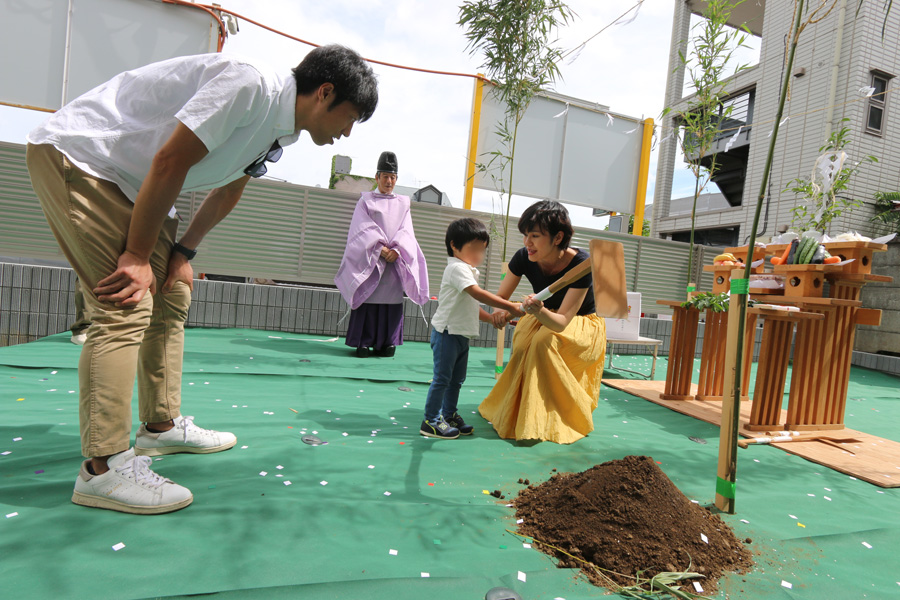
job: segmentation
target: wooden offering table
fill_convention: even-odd
[[[861,304],[858,300],[828,298],[776,296],[772,297],[758,296],[756,300],[797,306],[804,312],[822,314],[822,319],[805,319],[797,322],[797,333],[795,341],[786,428],[800,431],[842,429],[847,386],[849,381],[850,360],[841,360],[842,355],[852,356],[852,335],[848,337],[848,328],[855,329],[855,316]]]
[[[785,429],[781,423],[781,409],[795,323],[805,320],[824,320],[824,315],[812,312],[792,311],[753,307],[748,309],[748,314],[754,314],[764,319],[763,335],[749,422],[743,427],[751,431],[764,431]]]
[[[700,311],[694,308],[684,308],[679,301],[658,300],[657,304],[674,307],[672,333],[669,346],[668,364],[664,390],[662,398],[668,400],[689,400],[694,398],[691,392],[691,382],[694,360]]]
[[[721,401],[723,397],[723,387],[724,383],[726,338],[729,316],[728,311],[717,312],[707,309],[705,324],[697,392],[695,399],[703,401]],[[741,390],[741,400],[748,400],[749,378],[754,350],[757,312],[748,311],[746,315]]]

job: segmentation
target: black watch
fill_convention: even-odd
[[[188,248],[179,243],[176,242],[173,246],[172,250],[181,254],[186,257],[189,261],[193,259],[197,255],[197,251]]]

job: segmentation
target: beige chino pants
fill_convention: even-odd
[[[160,292],[167,275],[169,257],[177,231],[177,220],[166,219],[150,260],[156,279],[158,294],[146,294],[136,307],[120,308],[111,303],[99,301],[93,291],[99,281],[116,271],[119,256],[125,249],[133,205],[115,184],[92,176],[77,168],[53,146],[28,144],[26,160],[33,186],[52,231],[68,261],[78,276],[84,299],[86,316],[90,321],[79,364],[79,404],[82,453],[87,457],[113,455],[131,447],[132,397],[136,373],[138,382],[139,417],[142,422],[161,422],[180,415],[182,365],[185,322],[191,298],[188,286],[179,281],[167,295]]]

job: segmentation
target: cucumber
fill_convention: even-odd
[[[818,247],[818,243],[813,237],[805,237],[800,249],[798,249],[798,255],[797,264],[809,264],[815,251]]]
[[[809,264],[813,253],[818,243],[811,237],[806,237],[798,250],[796,264]]]

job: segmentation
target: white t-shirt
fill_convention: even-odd
[[[276,138],[283,147],[295,142],[300,135],[294,132],[296,82],[290,73],[285,77],[266,66],[245,58],[215,53],[173,58],[120,74],[67,104],[29,134],[26,139],[33,144],[52,144],[79,168],[94,176],[117,184],[125,195],[133,202],[158,150],[181,122],[197,135],[210,153],[189,170],[182,191],[186,192],[220,187],[242,177],[244,169],[269,150]]]
[[[455,257],[450,257],[443,273],[438,300],[439,306],[432,319],[432,325],[436,331],[442,332],[446,329],[452,334],[465,336],[471,338],[479,337],[479,302],[463,290],[473,285],[477,285],[477,279],[479,272],[476,268]]]

